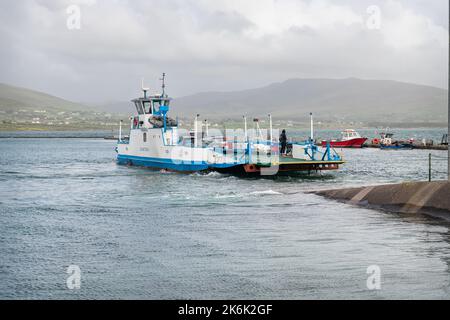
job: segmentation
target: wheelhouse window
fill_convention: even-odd
[[[147,134],[145,131],[143,134],[143,142],[147,142]]]
[[[153,103],[153,109],[154,113],[159,113],[160,111],[160,107],[163,106],[169,106],[169,100],[154,100]]]
[[[143,103],[144,107],[144,111],[146,114],[150,114],[152,113],[152,109],[150,101],[144,101]]]
[[[138,114],[144,114],[144,111],[141,101],[135,101],[136,111],[137,109]]]
[[[159,113],[161,104],[161,101],[157,100],[155,101],[153,101],[153,105],[154,111],[155,113]]]

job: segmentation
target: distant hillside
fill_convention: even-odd
[[[0,83],[0,110],[9,112],[10,111],[16,111],[19,109],[25,110],[27,109],[31,111],[36,110],[59,111],[89,111],[91,108],[53,96],[40,92],[18,87],[16,87]]]
[[[250,117],[266,117],[268,113],[273,114],[275,120],[290,120],[303,122],[308,119],[309,112],[314,112],[317,121],[332,123],[346,123],[361,122],[371,126],[382,126],[388,124],[431,126],[441,125],[447,123],[448,101],[448,94],[447,90],[426,86],[393,81],[348,79],[293,79],[280,83],[275,83],[262,88],[229,92],[207,92],[174,99],[172,103],[171,115],[192,119],[195,114],[199,113],[203,119],[207,118],[211,120],[241,119],[244,114]],[[86,106],[36,91],[0,84],[0,129],[10,128],[30,124],[38,126],[83,127],[116,126],[119,119],[135,113],[134,107],[130,101],[108,103],[101,106]]]
[[[100,111],[118,114],[127,115],[127,116],[132,115],[136,113],[136,109],[133,103],[132,104],[131,100],[128,101],[118,101],[98,104],[92,107]]]
[[[377,121],[402,122],[445,122],[447,118],[448,105],[447,100],[448,95],[447,90],[426,86],[393,81],[352,79],[293,79],[256,89],[230,92],[208,92],[175,99],[172,104],[174,113],[185,116],[192,116],[198,113],[203,117],[224,118],[239,118],[244,114],[251,116],[265,116],[269,113],[280,119],[304,119],[313,111],[318,118],[325,120]]]
[[[43,93],[23,88],[0,84],[0,131],[30,130],[78,130],[91,129],[100,130],[114,128],[118,126],[120,116],[101,111],[93,107],[86,106]]]

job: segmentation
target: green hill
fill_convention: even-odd
[[[88,107],[40,92],[24,88],[16,87],[0,83],[0,110],[8,112],[21,110],[27,110],[32,111],[36,110],[57,111],[92,111],[92,109]]]
[[[78,130],[91,129],[100,130],[114,128],[118,126],[120,116],[96,109],[95,107],[89,107],[40,92],[35,91],[28,89],[16,87],[4,84],[0,84],[0,130],[6,131],[25,130]]]

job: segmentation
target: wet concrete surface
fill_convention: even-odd
[[[394,212],[411,214],[412,213],[424,214],[445,219],[450,221],[450,182],[446,181],[439,181],[435,182],[408,182],[404,183],[364,187],[317,191],[313,193],[329,198],[357,205]]]

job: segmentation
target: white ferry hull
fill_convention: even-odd
[[[164,169],[173,171],[190,172],[212,170],[218,168],[224,169],[243,164],[243,162],[238,160],[235,155],[226,155],[216,152],[209,148],[172,145],[177,138],[177,128],[168,128],[166,132],[162,129],[158,128],[156,129],[133,129],[130,133],[130,137],[128,142],[119,142],[117,149],[117,163],[123,165],[131,165],[147,167],[158,169]]]

